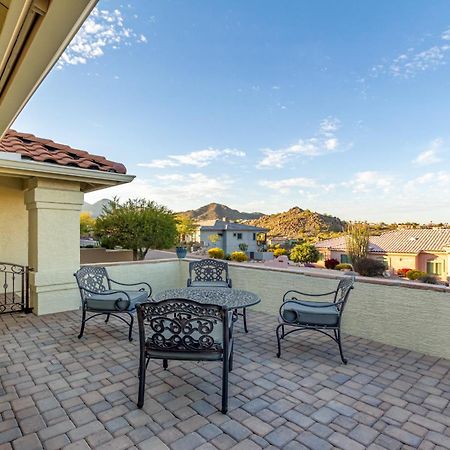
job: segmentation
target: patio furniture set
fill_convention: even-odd
[[[104,314],[106,324],[111,316],[128,324],[128,337],[131,342],[135,311],[138,319],[140,352],[138,376],[139,384],[137,406],[142,409],[144,401],[146,370],[151,359],[162,359],[164,369],[168,368],[168,360],[211,361],[222,361],[222,413],[228,413],[228,374],[233,370],[233,328],[240,315],[243,319],[244,331],[248,333],[246,309],[260,302],[260,298],[252,292],[232,288],[227,263],[211,259],[189,262],[189,276],[186,288],[165,290],[152,297],[152,289],[149,283],[121,283],[110,278],[105,267],[84,266],[74,274],[80,291],[82,318],[79,339],[83,337],[86,323],[91,319]],[[341,339],[341,318],[354,282],[354,277],[344,277],[339,283],[336,290],[321,294],[310,294],[291,289],[284,294],[279,312],[279,324],[276,329],[278,349],[277,356],[281,357],[281,340],[295,331],[316,330],[328,336],[338,344],[342,363],[348,364],[343,354]],[[330,301],[304,301],[303,296],[312,297],[333,296]]]

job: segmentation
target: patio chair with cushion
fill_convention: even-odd
[[[106,314],[105,323],[109,321],[110,316],[115,317],[126,323],[129,327],[129,341],[132,341],[132,331],[134,319],[134,312],[137,304],[148,301],[152,292],[151,286],[147,282],[133,283],[121,283],[110,278],[105,267],[89,266],[84,266],[77,271],[74,275],[77,281],[80,292],[81,299],[82,317],[81,329],[78,338],[82,338],[84,331],[86,322],[99,315]],[[95,313],[87,318],[86,318],[88,312]],[[129,317],[129,321],[123,317],[125,315]]]
[[[341,360],[346,365],[348,360],[344,358],[341,340],[341,322],[344,309],[354,282],[354,276],[347,276],[340,280],[336,290],[330,292],[318,294],[306,293],[294,290],[290,290],[285,293],[283,297],[283,302],[279,311],[279,324],[276,329],[278,348],[277,356],[280,357],[281,353],[281,339],[296,331],[309,330],[313,330],[318,331],[328,336],[338,344]],[[333,296],[332,301],[324,302],[303,300],[302,296],[315,297]],[[285,332],[285,327],[293,327],[287,332]]]
[[[222,361],[222,412],[226,414],[228,406],[228,373],[232,370],[233,360],[233,326],[232,313],[220,306],[203,304],[188,299],[169,299],[158,302],[148,302],[137,305],[137,314],[139,330],[140,351],[138,407],[143,408],[145,386],[146,370],[151,359],[162,359],[164,369],[168,369],[168,360],[207,361]]]
[[[232,281],[229,275],[228,263],[214,259],[203,259],[199,261],[193,261],[189,263],[189,277],[187,281],[187,287],[196,287],[217,288],[221,287],[226,288],[232,288]],[[243,308],[242,314],[238,314],[235,310],[235,319],[237,319],[238,315],[242,315],[245,332],[248,333],[246,308]]]

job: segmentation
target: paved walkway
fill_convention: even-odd
[[[137,391],[137,342],[127,342],[125,328],[112,319],[108,325],[96,319],[88,323],[85,335],[80,342],[76,337],[79,325],[79,312],[40,316],[0,315],[0,449],[119,449],[245,449],[358,449],[450,448],[450,362],[348,336],[344,342],[349,365],[342,366],[334,343],[317,334],[308,333],[287,338],[281,360],[275,357],[276,343],[274,336],[275,318],[261,313],[250,312],[250,333],[245,335],[239,323],[236,329],[235,367],[230,376],[230,409],[227,417],[217,410],[220,400],[220,367],[218,363],[169,362],[169,370],[165,371],[155,361],[149,364],[144,410],[138,410],[135,404]]]

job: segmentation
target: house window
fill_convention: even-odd
[[[237,238],[238,240],[242,240],[242,233],[237,233]]]
[[[438,276],[442,275],[443,271],[443,266],[441,261],[427,261],[427,273],[433,275],[438,275]]]
[[[253,233],[253,239],[255,242],[256,238],[256,233]]]
[[[350,263],[350,259],[348,255],[346,254],[341,254],[340,257],[340,262],[343,263]]]

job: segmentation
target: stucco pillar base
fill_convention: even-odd
[[[83,203],[83,194],[78,183],[33,179],[28,182],[25,194],[25,202],[28,213],[29,243],[28,247],[29,265],[32,270],[30,274],[30,295],[33,312],[38,315],[77,309],[80,303],[79,294],[73,274],[79,268],[80,262],[79,235],[79,216]]]

